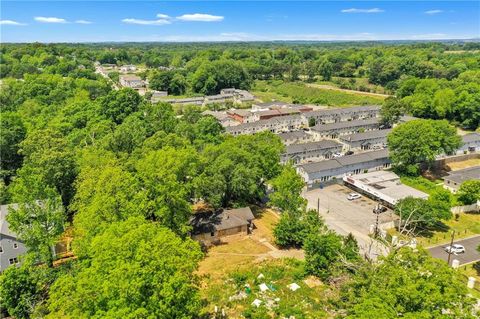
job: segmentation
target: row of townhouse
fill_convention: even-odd
[[[337,138],[342,135],[348,135],[366,131],[377,130],[381,127],[381,123],[379,118],[367,118],[369,119],[356,120],[341,122],[332,123],[326,124],[318,124],[310,128],[311,131],[315,139],[328,138]]]
[[[293,144],[286,146],[286,151],[282,154],[281,158],[281,162],[284,163],[291,162],[296,165],[297,164],[303,163],[311,161],[317,161],[332,158],[333,154],[337,153],[341,151],[344,145],[332,140],[322,140],[320,141],[310,142],[298,144]]]
[[[268,131],[275,133],[282,133],[300,129],[305,126],[306,123],[302,117],[297,115],[288,115],[290,116],[276,117],[266,120],[262,120],[255,122],[247,123],[243,123],[235,126],[225,127],[225,131],[231,135],[254,134],[259,132]]]
[[[280,114],[283,116],[276,116],[269,119],[262,119],[254,113],[262,114],[262,111],[252,112],[245,110],[234,110],[230,112],[230,116],[243,124],[236,126],[232,131],[235,135],[244,134],[251,134],[260,131],[264,131],[267,124],[272,132],[284,132],[283,129],[272,127],[276,123],[283,128],[283,121],[279,121],[267,122],[270,120],[285,118],[291,121],[294,117],[296,122],[301,123],[300,128],[308,126],[311,118],[315,118],[318,124],[311,128],[311,130],[317,140],[325,137],[334,138],[340,135],[348,134],[352,134],[362,130],[370,130],[380,128],[379,113],[379,107],[375,106],[360,106],[340,109],[330,109],[307,112],[298,111],[299,114],[289,115],[291,114]],[[269,112],[266,116],[272,116]]]
[[[373,130],[365,132],[339,136],[339,141],[345,145],[345,150],[364,150],[384,148],[387,146],[387,138],[388,134],[393,130],[390,129],[382,129],[378,130]]]
[[[308,112],[303,115],[309,120],[314,119],[316,124],[325,124],[358,120],[379,117],[380,113],[381,106],[377,105],[370,105],[366,106],[360,106],[344,108],[325,109]]]
[[[313,136],[305,131],[304,130],[300,130],[298,131],[294,131],[282,133],[279,133],[278,135],[284,145],[299,144],[313,141]]]
[[[161,101],[173,104],[182,105],[206,105],[216,103],[223,104],[229,101],[234,103],[239,104],[246,102],[253,102],[255,98],[249,91],[232,88],[228,89],[222,89],[219,94],[207,96],[191,97],[192,98],[170,99],[158,100],[157,102]]]
[[[388,150],[383,149],[381,150],[371,151],[354,155],[344,156],[332,159],[312,163],[302,164],[297,167],[297,171],[302,177],[309,187],[320,183],[343,178],[344,176],[370,172],[389,168],[391,164],[388,154]]]

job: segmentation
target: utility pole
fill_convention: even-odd
[[[319,214],[320,200],[320,198],[317,198],[317,213]]]
[[[450,248],[448,252],[448,259],[447,264],[450,265],[450,262],[451,256],[453,252],[453,248],[452,248],[454,240],[455,230],[453,230],[452,233],[450,245]]]
[[[378,205],[373,209],[373,213],[376,214],[376,220],[375,225],[374,238],[377,238],[378,236],[379,224],[379,220],[380,210],[378,206]]]

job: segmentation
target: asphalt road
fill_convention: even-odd
[[[450,262],[450,265],[454,259],[460,260],[460,265],[462,265],[478,261],[480,261],[480,252],[477,251],[477,248],[480,244],[480,235],[466,239],[453,241],[456,244],[462,244],[465,248],[465,253],[457,254],[459,255],[452,254]],[[447,262],[448,258],[448,254],[445,252],[444,248],[450,244],[443,244],[441,245],[435,246],[428,249],[433,257],[441,259]]]
[[[321,189],[316,189],[303,193],[303,197],[308,200],[308,208],[317,210],[317,202],[319,199],[320,213],[329,228],[342,235],[353,234],[357,240],[362,253],[367,253],[372,259],[379,255],[385,255],[388,251],[385,246],[374,240],[368,236],[370,225],[375,224],[376,216],[373,212],[373,209],[377,203],[370,199],[363,196],[359,199],[352,201],[347,200],[347,195],[353,191],[342,185],[334,184]],[[393,217],[393,213],[389,210],[379,216],[379,222],[383,223],[391,221]]]

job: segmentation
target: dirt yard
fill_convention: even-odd
[[[204,259],[201,261],[198,272],[199,276],[207,276],[211,279],[220,278],[227,273],[243,269],[247,269],[251,266],[262,262],[269,259],[288,258],[304,259],[303,251],[295,249],[283,250],[279,249],[274,245],[273,228],[280,218],[278,214],[270,209],[254,211],[256,218],[254,223],[256,227],[251,235],[242,237],[233,236],[230,238],[226,238],[222,244],[209,248]]]
[[[450,170],[453,171],[454,171],[480,165],[480,158],[474,158],[476,159],[471,159],[459,162],[450,163],[447,165]]]

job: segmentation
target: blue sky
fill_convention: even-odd
[[[480,37],[480,1],[369,1],[210,1],[6,1],[2,0],[0,14],[1,42],[91,42],[114,41],[253,41],[276,40],[392,40],[455,39]]]

